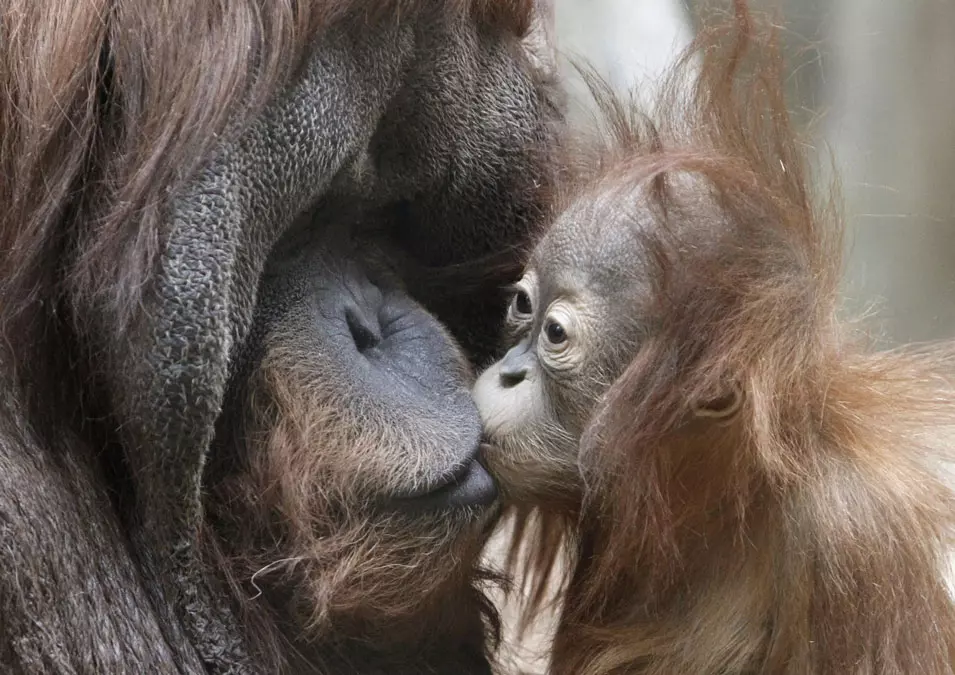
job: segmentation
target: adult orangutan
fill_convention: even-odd
[[[540,43],[534,6],[523,0],[399,2],[294,1],[8,0],[0,20],[0,308],[2,384],[0,419],[0,666],[13,673],[450,673],[489,672],[484,632],[494,624],[476,584],[482,577],[474,562],[497,489],[476,458],[481,425],[469,394],[470,363],[489,355],[503,301],[497,290],[516,270],[516,254],[537,222],[547,188],[553,104],[545,64],[529,48]],[[432,282],[455,278],[453,298]]]

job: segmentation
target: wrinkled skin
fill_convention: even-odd
[[[413,20],[329,31],[315,42],[302,69],[254,119],[225,133],[202,168],[164,202],[159,257],[124,333],[111,309],[91,313],[77,327],[51,314],[51,330],[96,382],[64,371],[63,382],[79,389],[91,416],[81,421],[80,409],[63,411],[63,423],[47,434],[8,384],[0,420],[0,559],[8,573],[0,575],[0,665],[8,672],[319,673],[489,673],[470,551],[477,551],[496,487],[475,459],[480,421],[468,394],[472,363],[490,355],[502,304],[499,278],[461,291],[454,300],[412,297],[401,278],[428,276],[431,267],[474,260],[526,241],[540,215],[552,107],[516,36],[464,20],[450,24],[425,12]],[[373,214],[373,240],[384,242],[377,258],[319,237],[285,255],[274,246],[293,225],[318,234],[333,225],[349,230],[355,212]],[[321,401],[333,407],[320,425],[305,428],[281,413]],[[324,536],[339,542],[391,542],[361,558],[361,548],[315,550]],[[308,558],[288,575],[260,569],[288,552]],[[355,590],[386,565],[403,570],[374,583],[365,599]],[[413,563],[429,556],[453,562],[415,569]],[[405,328],[388,337],[392,320]],[[3,354],[8,375],[15,354]]]
[[[647,223],[633,222],[630,211],[601,196],[585,193],[559,214],[533,248],[521,280],[514,287],[507,313],[508,352],[480,373],[473,390],[489,444],[487,459],[504,482],[511,500],[574,509],[579,497],[578,444],[601,396],[626,367],[651,325],[646,301],[646,275],[641,272],[643,254],[632,232],[634,227],[648,227]],[[632,200],[639,205],[641,195],[633,195]]]

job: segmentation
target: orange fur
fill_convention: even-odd
[[[708,27],[677,65],[652,116],[644,116],[600,90],[608,147],[593,172],[568,192],[575,198],[611,199],[651,213],[655,225],[638,233],[651,289],[647,301],[654,330],[601,401],[581,441],[579,462],[585,488],[575,543],[576,565],[568,584],[551,664],[554,675],[791,673],[951,675],[955,670],[955,605],[943,571],[955,531],[955,496],[944,475],[955,436],[955,343],[873,352],[837,314],[843,227],[834,209],[813,204],[805,160],[790,125],[781,89],[781,63],[775,30],[759,31],[741,0],[731,27]],[[719,410],[736,393],[740,407],[722,417]]]

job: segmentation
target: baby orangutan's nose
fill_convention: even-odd
[[[527,372],[527,367],[522,367],[511,369],[504,367],[502,363],[502,367],[500,371],[500,382],[502,387],[507,388],[515,386],[521,383],[526,378]]]
[[[500,363],[499,374],[501,388],[508,388],[513,387],[524,381],[527,377],[534,357],[531,349],[529,340],[525,340],[508,351]]]

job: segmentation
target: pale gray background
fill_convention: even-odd
[[[790,104],[794,114],[827,165],[833,157],[842,186],[849,229],[846,283],[847,307],[872,309],[870,326],[887,343],[955,337],[955,19],[955,0],[750,0],[754,9],[778,12],[788,54]],[[676,51],[692,37],[702,3],[695,0],[555,0],[557,45],[565,55],[583,55],[619,89],[636,84],[645,90]],[[571,94],[580,93],[571,69],[565,69]],[[729,0],[717,0],[704,6],[729,7]]]

